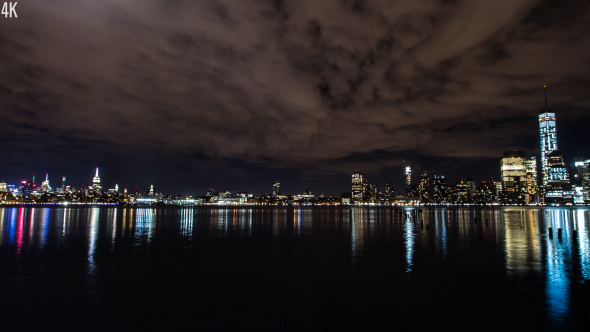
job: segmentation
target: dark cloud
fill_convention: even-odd
[[[342,187],[333,185],[337,180],[326,179],[324,183],[335,191],[346,190],[348,178],[341,176],[357,168],[379,179],[394,178],[406,161],[420,170],[437,170],[461,177],[458,165],[477,168],[480,177],[497,174],[497,159],[505,149],[524,149],[530,154],[536,153],[536,115],[543,107],[542,84],[549,84],[549,100],[558,117],[559,139],[580,128],[588,110],[590,24],[587,1],[511,0],[487,1],[370,1],[348,0],[304,1],[99,1],[19,1],[18,19],[0,19],[0,113],[6,124],[0,135],[7,161],[4,172],[27,174],[36,167],[81,174],[65,162],[73,159],[83,167],[106,163],[134,182],[158,180],[171,183],[171,189],[185,192],[231,182],[258,190],[258,181],[272,182],[275,177],[290,178],[294,186],[312,186],[296,179],[316,179],[319,173],[343,181]],[[171,180],[172,175],[185,180]]]

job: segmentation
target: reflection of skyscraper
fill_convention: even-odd
[[[545,111],[539,115],[540,140],[541,140],[541,159],[542,175],[543,187],[548,181],[548,172],[547,157],[552,151],[557,150],[556,133],[556,120],[555,113],[551,112],[548,108],[547,104],[546,89],[545,85]]]
[[[361,202],[363,198],[363,188],[364,190],[363,182],[363,178],[359,171],[357,170],[352,176],[352,198],[354,202]]]

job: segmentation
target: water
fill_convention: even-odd
[[[481,209],[375,208],[138,208],[50,208],[0,207],[0,325],[25,330],[53,329],[70,330],[219,330],[224,329],[257,330],[350,329],[451,328],[461,330],[583,330],[584,324],[582,282],[590,278],[590,209],[510,208]]]

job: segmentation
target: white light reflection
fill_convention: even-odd
[[[549,314],[557,323],[562,322],[567,316],[569,309],[569,282],[566,270],[567,265],[566,261],[571,253],[567,233],[567,223],[563,221],[561,210],[551,210],[548,224],[552,227],[554,231],[553,238],[547,237],[547,276],[546,291]],[[558,230],[562,228],[562,240],[560,241],[558,237]]]
[[[4,234],[4,226],[5,212],[5,208],[1,208],[0,219],[0,245],[2,245]]]
[[[190,238],[192,237],[193,229],[193,209],[191,208],[186,208],[181,210],[181,223],[180,221],[182,235]]]
[[[153,228],[155,212],[155,209],[145,208],[140,208],[142,209],[137,209],[136,213],[137,213],[135,225],[135,236],[136,240],[140,240],[142,238],[147,236],[147,242],[150,243],[152,239],[153,233]]]
[[[111,251],[113,251],[115,246],[116,233],[117,227],[117,213],[118,209],[115,208],[114,210],[112,222],[111,228],[112,226],[111,243]]]
[[[48,226],[49,220],[50,210],[51,209],[47,208],[43,210],[42,226],[41,233],[41,247],[45,246],[47,241],[48,233]]]
[[[94,275],[96,270],[96,264],[95,266],[94,256],[96,248],[96,243],[98,232],[98,221],[100,210],[97,208],[92,208],[91,213],[91,218],[89,238],[88,262],[88,272],[90,275]]]
[[[413,224],[410,222],[406,221],[404,225],[405,231],[406,258],[406,273],[410,273],[412,271],[413,261],[414,240],[413,229]]]
[[[576,222],[578,235],[577,242],[578,240],[580,262],[581,268],[581,273],[584,279],[586,280],[590,279],[590,234],[585,216],[586,211],[582,210],[577,210],[577,215]]]

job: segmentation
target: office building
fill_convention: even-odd
[[[352,176],[352,198],[353,202],[362,202],[363,198],[363,194],[364,188],[363,178],[359,171],[357,170]]]
[[[577,171],[577,179],[582,189],[583,193],[583,199],[585,203],[590,203],[590,159],[575,162],[575,166]]]
[[[527,195],[526,203],[535,203],[539,201],[537,196],[538,192],[538,187],[537,166],[536,157],[534,156],[525,159],[526,177],[526,197]]]
[[[525,162],[525,152],[521,151],[504,151],[504,157],[501,162],[501,178],[502,182],[501,197],[502,203],[507,204],[517,204],[524,203],[527,186],[527,172]]]
[[[275,197],[280,195],[281,194],[280,189],[280,183],[279,181],[275,181],[275,183],[273,185],[273,192],[272,196]]]
[[[573,204],[574,194],[571,184],[568,170],[566,168],[562,153],[556,150],[550,153],[547,157],[548,170],[547,175],[548,180],[545,189],[545,204]]]

